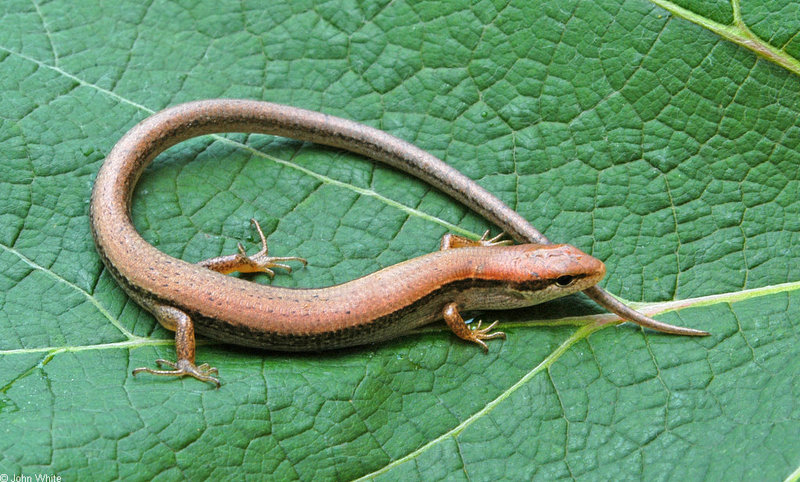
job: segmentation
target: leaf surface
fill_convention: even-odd
[[[226,2],[28,2],[9,0],[0,4],[0,367],[0,474],[59,474],[67,478],[195,479],[255,475],[305,479],[556,479],[781,479],[800,475],[800,282],[800,84],[797,76],[708,27],[743,22],[759,42],[798,62],[796,9],[789,4],[624,0],[549,2]],[[136,122],[177,102],[214,97],[242,97],[291,104],[371,124],[434,153],[497,195],[555,241],[569,242],[605,261],[609,273],[601,285],[668,322],[708,330],[712,337],[691,339],[644,332],[628,324],[617,327],[579,296],[534,309],[478,315],[499,320],[509,339],[492,342],[488,356],[454,338],[441,323],[384,344],[324,354],[287,355],[240,349],[205,341],[197,358],[219,368],[224,386],[219,391],[199,382],[129,375],[133,368],[175,355],[171,335],[123,293],[103,267],[94,249],[88,222],[88,201],[94,176],[114,143]],[[234,134],[189,140],[162,154],[143,176],[133,201],[133,217],[138,230],[163,252],[190,261],[233,252],[240,240],[252,250],[257,240],[247,220],[260,219],[273,254],[308,257],[310,266],[274,279],[280,286],[315,287],[340,283],[435,249],[448,230],[477,236],[490,225],[443,194],[407,176],[338,150],[267,136]],[[653,2],[677,12],[696,23],[674,17]]]

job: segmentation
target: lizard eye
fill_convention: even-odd
[[[573,276],[567,275],[563,275],[565,276],[561,276],[556,279],[556,284],[562,287],[565,287],[571,284],[575,279]]]

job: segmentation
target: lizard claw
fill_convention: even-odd
[[[188,360],[178,360],[178,363],[162,359],[157,359],[156,362],[160,367],[167,366],[172,370],[156,369],[142,367],[134,369],[132,373],[134,376],[139,373],[144,372],[156,375],[181,377],[184,376],[190,376],[202,381],[213,383],[219,388],[221,385],[217,377],[210,376],[213,374],[218,374],[217,368],[213,367],[206,363],[197,366]]]

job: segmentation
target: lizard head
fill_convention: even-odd
[[[481,249],[488,249],[487,255],[482,262],[474,266],[473,279],[492,282],[481,293],[473,292],[475,300],[481,300],[473,307],[481,309],[499,309],[530,306],[584,290],[598,283],[605,274],[605,266],[601,261],[570,245],[545,245],[524,244],[509,246],[495,246]]]

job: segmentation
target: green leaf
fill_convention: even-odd
[[[800,477],[800,334],[800,129],[798,77],[789,71],[800,56],[794,3],[615,0],[543,2],[191,2],[6,1],[0,4],[0,389],[0,474],[56,474],[68,479],[170,479],[268,475],[283,479],[553,479],[780,479]],[[203,342],[197,358],[221,369],[222,389],[195,381],[130,375],[133,368],[174,356],[172,337],[117,287],[94,251],[87,218],[90,187],[104,157],[124,132],[156,110],[183,101],[215,97],[244,97],[296,105],[371,124],[427,149],[498,195],[555,241],[569,242],[607,262],[603,286],[667,322],[708,330],[712,336],[696,340],[645,332],[595,311],[581,295],[536,309],[478,315],[500,321],[509,339],[492,342],[488,356],[454,338],[441,323],[385,344],[323,354],[276,354]],[[275,278],[276,285],[307,287],[343,282],[437,248],[439,238],[448,231],[477,234],[492,226],[442,194],[405,175],[338,150],[272,137],[238,134],[188,140],[159,157],[143,176],[132,207],[136,226],[158,249],[191,262],[233,251],[240,240],[252,249],[257,240],[247,220],[258,218],[268,235],[271,253],[308,257],[309,267]]]
[[[771,5],[767,2],[752,2],[745,5],[747,9],[743,11],[739,0],[730,0],[730,5],[718,4],[709,5],[705,2],[688,1],[674,2],[663,0],[650,0],[655,4],[660,6],[678,16],[691,21],[723,37],[744,47],[800,76],[800,62],[797,58],[800,47],[796,40],[797,23],[792,24],[788,20],[800,13],[800,9],[797,4]],[[683,8],[682,3],[686,3],[688,8]],[[748,24],[754,25],[752,31]]]

